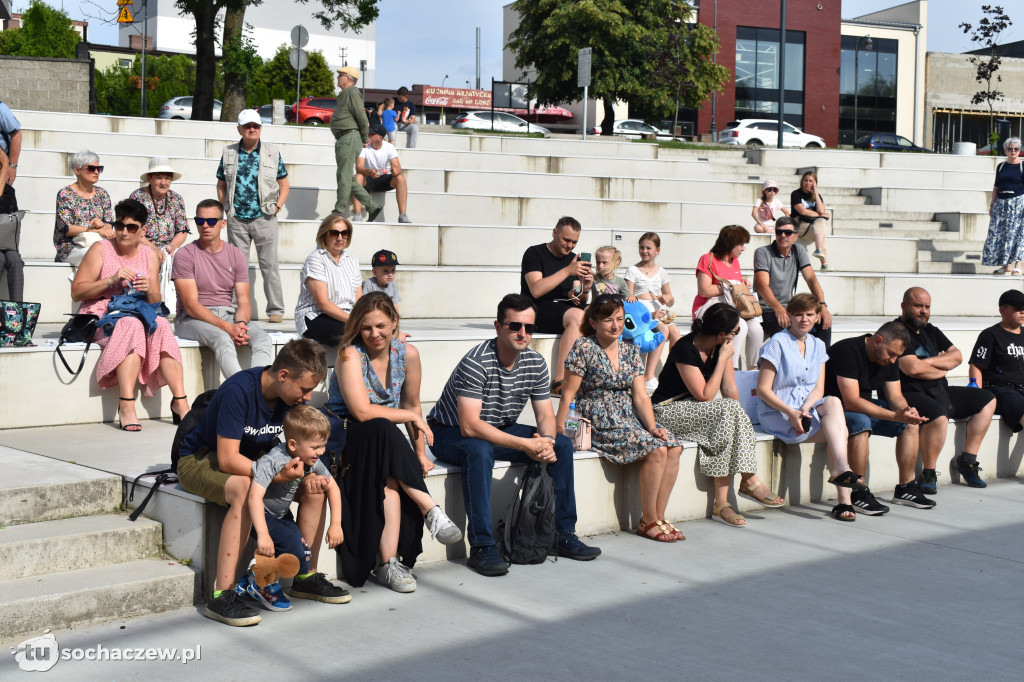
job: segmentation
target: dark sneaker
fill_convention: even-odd
[[[246,604],[235,589],[223,590],[221,595],[207,602],[204,613],[207,617],[232,626],[246,626],[258,624],[262,619],[257,610]]]
[[[487,576],[500,576],[508,573],[509,567],[507,563],[501,557],[495,545],[487,545],[478,547],[471,547],[469,559],[467,565],[482,575]]]
[[[934,470],[923,470],[921,475],[917,480],[918,486],[923,494],[929,495],[933,495],[937,494],[937,478],[939,474]]]
[[[558,556],[581,561],[587,561],[592,560],[601,554],[601,549],[589,546],[580,541],[576,534],[571,533],[561,533],[558,538],[557,547]]]
[[[378,206],[377,208],[369,211],[367,217],[367,222],[374,222],[383,210],[383,206]]]
[[[282,588],[278,582],[273,582],[264,587],[259,587],[250,576],[246,588],[250,597],[258,601],[267,609],[273,611],[286,611],[291,610],[292,604],[285,594]]]
[[[292,597],[332,604],[343,604],[351,601],[351,594],[346,590],[330,582],[323,573],[316,572],[304,578],[295,577],[289,593]]]
[[[915,481],[905,484],[897,485],[893,496],[891,500],[893,504],[899,504],[916,508],[927,509],[934,507],[936,503],[924,496],[920,488]]]
[[[959,474],[968,486],[978,488],[984,488],[988,486],[981,478],[979,474],[981,468],[976,462],[972,464],[965,461],[962,455],[958,455],[952,461],[952,466]]]
[[[868,488],[863,490],[854,490],[851,494],[851,501],[856,513],[868,515],[881,515],[886,513],[890,510],[888,506],[880,504]]]

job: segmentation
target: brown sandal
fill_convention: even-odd
[[[681,541],[686,539],[684,534],[676,528],[670,523],[663,519],[660,523],[665,526],[670,530],[670,535],[677,541]]]
[[[739,489],[739,493],[746,496],[763,505],[770,508],[778,508],[785,505],[785,499],[773,494],[769,488],[762,481],[758,481],[758,484],[752,488],[746,486],[746,484],[741,482]],[[761,498],[754,494],[754,491],[758,491],[763,488],[766,492]]]
[[[636,531],[638,535],[659,542],[675,542],[677,539],[664,522],[658,521],[654,521],[645,525],[642,521]],[[648,532],[653,528],[657,528],[659,532],[653,536]]]
[[[730,519],[726,519],[722,513],[727,509],[732,509],[732,505],[727,502],[720,504],[716,503],[713,508],[713,518],[716,518],[727,525],[737,528],[742,528],[746,527],[746,522],[745,518],[733,509],[733,514]]]

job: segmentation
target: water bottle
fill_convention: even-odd
[[[564,429],[564,435],[572,441],[575,440],[578,428],[578,418],[575,409],[575,403],[571,401],[568,413],[566,417]]]
[[[967,387],[978,388],[979,388],[977,383],[974,377],[970,377]]]

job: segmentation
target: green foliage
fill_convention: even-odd
[[[688,5],[679,4],[675,7],[686,12],[667,19],[666,24],[665,40],[661,43],[650,43],[654,65],[653,80],[658,87],[648,107],[649,112],[661,115],[676,111],[678,107],[697,108],[709,99],[713,91],[722,92],[724,84],[730,80],[732,75],[727,68],[713,63],[712,58],[719,48],[718,36],[712,28],[702,24],[686,24],[684,18],[691,10]]]
[[[79,35],[72,27],[71,21],[67,14],[61,10],[51,7],[40,0],[32,0],[30,7],[23,14],[21,27],[0,32],[0,54],[34,57],[59,58],[74,58],[76,45],[79,41]]]
[[[155,84],[155,89],[147,91],[147,116],[156,117],[162,104],[173,97],[191,94],[194,88],[196,69],[193,60],[186,55],[164,56],[151,56],[147,57],[147,84]],[[141,72],[141,58],[136,56],[132,66],[127,68],[114,65],[96,73],[97,110],[102,113],[123,116],[138,116],[140,107],[141,91],[137,86]]]
[[[987,54],[970,56],[967,60],[976,68],[975,80],[985,88],[973,94],[972,104],[987,104],[990,115],[990,131],[994,131],[994,102],[1002,100],[1005,93],[996,89],[996,84],[1002,81],[998,72],[1001,66],[1001,57],[996,53],[1002,33],[1012,25],[1012,21],[1001,6],[982,5],[982,18],[976,26],[963,21],[959,26],[970,40],[986,51]]]
[[[287,102],[293,102],[296,94],[296,82],[297,72],[289,63],[289,45],[281,45],[272,59],[261,66],[249,88],[250,93],[266,94],[262,99],[257,101],[247,95],[247,102],[254,104],[266,104],[276,98],[283,99]],[[327,64],[322,52],[315,50],[308,52],[308,65],[301,73],[301,97],[334,97],[335,76]]]
[[[251,79],[263,64],[262,59],[257,52],[256,46],[251,37],[252,26],[247,24],[242,33],[224,44],[222,50],[223,56],[219,63],[221,75],[225,77],[231,75],[244,80]]]
[[[319,0],[320,10],[313,12],[313,17],[317,19],[325,28],[329,29],[335,26],[343,30],[351,30],[357,33],[364,27],[378,18],[378,0]],[[295,0],[303,5],[308,4],[309,0]]]

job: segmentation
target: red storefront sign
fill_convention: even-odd
[[[461,89],[424,86],[422,93],[422,106],[429,107],[448,107],[472,109],[491,109],[492,91],[482,90]]]

